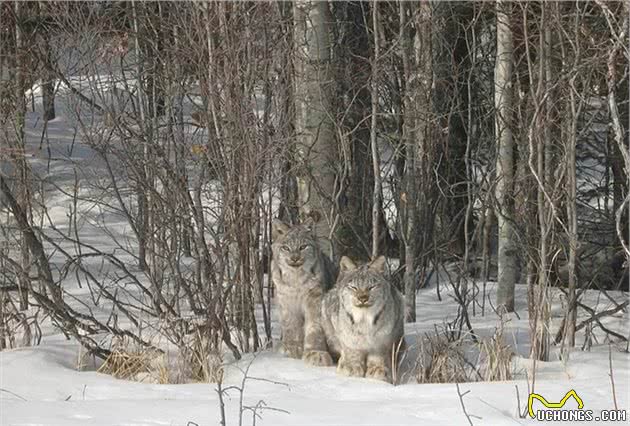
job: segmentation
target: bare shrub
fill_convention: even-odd
[[[36,345],[41,341],[41,330],[39,326],[38,315],[37,311],[33,314],[27,311],[19,311],[12,298],[9,294],[3,292],[0,296],[0,349],[11,349],[21,347]]]

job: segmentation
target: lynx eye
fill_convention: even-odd
[[[356,292],[358,290],[356,286],[351,285],[347,286],[350,287],[348,288],[354,292]]]
[[[300,246],[299,250],[302,251],[306,250],[309,246],[310,245],[303,245],[301,246]]]
[[[286,252],[290,251],[289,250],[289,247],[287,246],[282,246],[280,247],[281,251]]]

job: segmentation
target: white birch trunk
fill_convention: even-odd
[[[496,4],[497,30],[497,45],[495,69],[495,134],[497,145],[496,174],[498,179],[496,189],[498,234],[498,276],[497,307],[509,312],[514,311],[514,289],[517,276],[517,262],[515,240],[515,231],[513,223],[513,209],[512,194],[514,186],[513,138],[510,126],[512,110],[513,41],[509,15],[509,3],[502,0],[497,0]]]
[[[337,152],[332,104],[333,74],[331,64],[331,31],[332,17],[328,2],[308,1],[299,1],[294,4],[295,82],[295,99],[296,117],[295,122],[299,168],[297,175],[300,215],[320,218],[315,227],[316,234],[323,241],[328,240],[329,244],[324,244],[323,249],[329,256],[333,255],[331,242],[334,234],[337,214],[335,202],[336,175],[335,171]]]

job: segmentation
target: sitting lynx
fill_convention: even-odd
[[[332,352],[340,355],[337,372],[342,375],[367,377],[392,382],[391,372],[392,350],[400,344],[404,334],[404,307],[402,295],[389,282],[384,275],[385,258],[381,256],[371,263],[358,267],[348,257],[342,257],[340,264],[340,275],[335,288],[326,294],[322,303],[322,312],[323,324],[329,346]]]
[[[309,225],[297,225],[292,227],[277,220],[273,225],[272,233],[273,243],[272,273],[280,309],[282,334],[282,344],[284,352],[292,358],[301,358],[314,365],[332,365],[332,359],[327,350],[325,335],[322,327],[320,314],[323,295],[334,283],[335,277],[334,269],[328,257],[321,251]]]

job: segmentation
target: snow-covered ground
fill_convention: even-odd
[[[336,376],[334,367],[311,367],[298,360],[289,359],[271,350],[247,355],[240,361],[226,366],[223,388],[243,385],[244,370],[248,370],[243,396],[234,388],[228,390],[224,399],[227,425],[239,425],[239,412],[243,410],[243,425],[253,424],[252,408],[258,406],[256,424],[301,426],[322,425],[439,425],[452,426],[469,424],[463,407],[475,425],[545,424],[539,421],[519,416],[526,406],[533,371],[529,359],[529,327],[525,286],[518,285],[516,313],[504,319],[504,338],[514,351],[512,370],[513,380],[500,382],[472,382],[460,384],[461,401],[455,384],[417,384],[408,376],[397,386],[371,380]],[[220,405],[215,384],[193,384],[161,385],[121,380],[96,372],[94,366],[78,369],[80,352],[78,345],[44,322],[42,345],[0,352],[0,425],[218,425],[220,417]],[[535,391],[550,401],[558,401],[572,388],[582,398],[585,410],[593,410],[596,416],[600,410],[615,408],[610,374],[611,357],[617,406],[629,410],[630,355],[626,343],[609,344],[602,332],[595,328],[593,346],[587,351],[579,350],[585,338],[583,329],[577,335],[577,347],[566,361],[558,361],[558,348],[552,348],[550,362],[537,362],[535,376]],[[45,142],[42,151],[38,149],[43,124],[34,113],[29,113],[26,129],[29,140],[27,155],[36,172],[57,185],[71,185],[74,181],[73,164],[81,165],[83,171],[98,169],[98,160],[92,151],[75,138],[72,123],[61,106],[58,111],[61,117],[48,124],[51,152],[49,161]],[[426,336],[456,317],[457,306],[447,285],[441,284],[442,301],[438,299],[434,282],[417,293],[418,322],[406,325],[406,339],[410,348],[411,363]],[[108,230],[120,237],[130,233],[124,221],[112,211],[83,210],[79,225],[84,241],[106,247],[112,236],[100,233],[96,224],[108,223]],[[489,300],[494,300],[494,283],[489,283],[485,317],[477,306],[471,320],[474,331],[481,337],[492,336],[501,321],[492,311]],[[46,200],[47,211],[61,231],[67,229],[67,198],[59,194]],[[627,310],[602,319],[606,327],[630,337],[629,314]],[[599,312],[613,307],[612,301],[593,291],[585,294],[583,302]],[[554,292],[551,330],[554,334],[561,322],[562,296]],[[77,302],[90,300],[87,288],[67,288]],[[99,197],[98,186],[81,188],[83,196]],[[627,293],[610,292],[617,301],[627,300]],[[579,310],[578,323],[589,317],[585,311]],[[574,409],[577,403],[570,399],[565,408]],[[95,315],[107,315],[107,310],[101,306]],[[274,334],[279,333],[274,320]],[[91,202],[84,200],[86,210]],[[521,406],[517,404],[517,388]]]
[[[92,371],[77,371],[79,351],[77,345],[57,334],[46,336],[39,347],[15,349],[0,353],[1,425],[219,425],[219,402],[215,384],[156,385],[121,380]],[[372,380],[337,376],[334,367],[313,367],[271,351],[263,351],[226,366],[224,387],[241,385],[244,370],[249,368],[242,406],[251,407],[264,402],[257,425],[466,425],[467,421],[462,409],[455,384],[404,384],[396,386]],[[538,420],[518,417],[516,386],[519,390],[522,412],[527,401],[528,389],[526,374],[532,371],[525,356],[528,350],[526,306],[522,302],[516,307],[521,319],[513,315],[505,327],[506,340],[516,342],[517,355],[513,359],[514,380],[502,382],[476,382],[459,384],[461,392],[471,391],[462,398],[474,425],[542,424]],[[574,350],[568,362],[557,361],[557,351],[553,350],[553,361],[537,364],[535,391],[550,401],[558,401],[572,388],[584,400],[584,409],[593,410],[596,416],[600,410],[614,408],[609,368],[609,347],[602,340],[588,351]],[[418,322],[406,326],[406,337],[413,347],[422,336],[455,315],[456,305],[447,291],[443,291],[443,301],[438,301],[434,288],[426,288],[418,293]],[[625,344],[611,347],[616,396],[619,408],[628,409],[630,361]],[[225,399],[227,424],[238,425],[240,394],[231,389]],[[481,335],[491,335],[499,321],[493,313],[472,318],[473,328]],[[628,313],[605,319],[605,325],[628,334]],[[251,425],[251,410],[244,412],[244,424]],[[519,286],[517,293],[519,300],[525,295],[525,286]],[[564,408],[575,408],[576,402],[571,399]],[[600,301],[598,311],[610,303]],[[559,323],[556,318],[552,325],[555,331]],[[596,296],[594,292],[588,299],[591,303]]]

